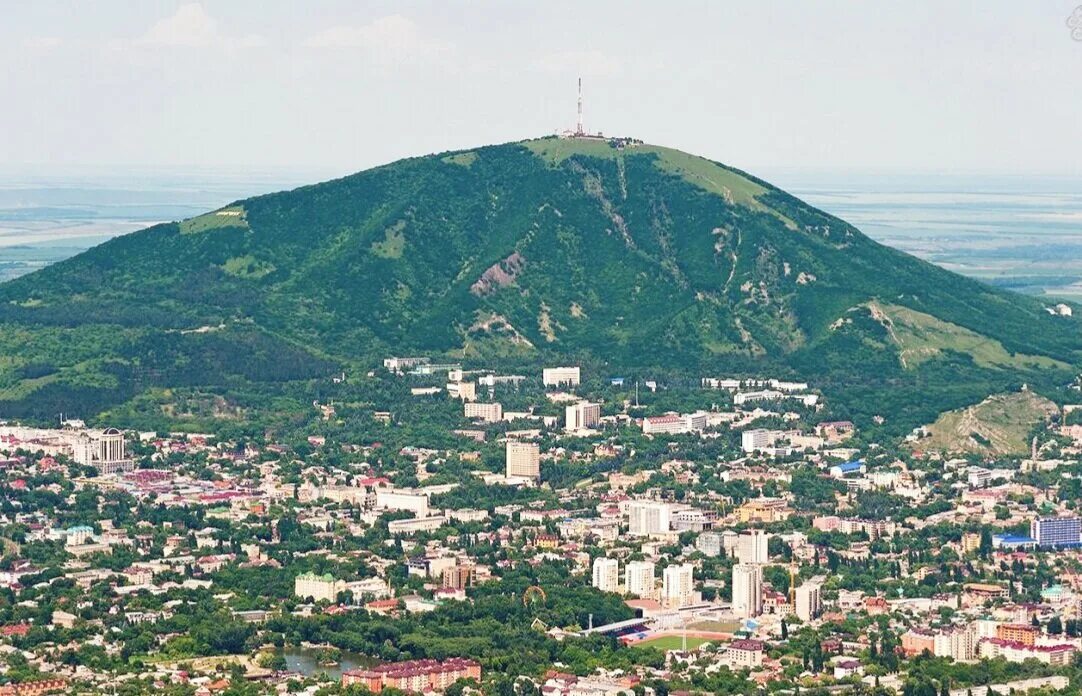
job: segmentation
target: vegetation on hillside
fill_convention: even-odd
[[[1075,319],[1049,316],[1038,300],[991,288],[875,243],[850,226],[743,172],[670,149],[597,140],[549,138],[400,161],[330,182],[246,200],[181,223],[164,224],[112,240],[79,256],[0,286],[0,325],[5,358],[0,363],[0,416],[49,418],[61,411],[89,417],[163,388],[180,387],[228,395],[290,391],[305,398],[332,373],[368,368],[382,355],[421,352],[490,366],[523,369],[547,360],[592,362],[605,370],[797,376],[818,382],[865,423],[877,414],[900,426],[930,421],[934,414],[1026,382],[1045,391],[1060,387],[1082,361],[1082,337]]]

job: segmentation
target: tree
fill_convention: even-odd
[[[1058,615],[1051,618],[1048,624],[1048,633],[1051,635],[1059,635],[1063,633],[1063,624],[1061,619]]]

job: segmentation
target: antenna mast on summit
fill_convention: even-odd
[[[585,135],[583,121],[583,108],[582,85],[581,76],[578,79],[578,91],[577,114],[577,124],[576,135],[580,136]]]

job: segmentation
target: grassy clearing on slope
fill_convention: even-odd
[[[544,160],[554,165],[576,155],[610,159],[653,154],[655,166],[668,173],[677,175],[698,187],[725,198],[730,203],[773,214],[791,228],[795,228],[795,223],[759,201],[757,197],[767,192],[763,186],[709,160],[674,149],[647,144],[629,145],[622,149],[611,146],[607,140],[579,138],[544,138],[525,142],[525,146]]]
[[[459,153],[443,157],[442,161],[450,164],[454,164],[467,167],[471,166],[476,161],[477,157],[476,152],[469,151]]]
[[[248,229],[245,209],[241,206],[231,206],[225,208],[188,219],[179,223],[180,234],[196,234],[226,228]]]
[[[249,254],[244,256],[234,257],[226,261],[222,267],[224,271],[230,275],[241,278],[254,279],[260,278],[273,272],[275,269],[274,265],[268,262],[260,260]]]
[[[918,450],[996,455],[1025,454],[1030,448],[1029,436],[1034,426],[1046,421],[1059,410],[1054,403],[1030,391],[1023,391],[1015,393],[994,395],[973,406],[943,413],[928,429],[932,434],[913,443],[912,447]]]
[[[371,252],[375,255],[382,258],[396,259],[402,256],[405,246],[405,240],[403,232],[406,222],[401,220],[385,230],[384,239],[374,242],[371,246]]]
[[[1032,369],[1037,368],[1068,368],[1066,364],[1049,357],[1023,354],[1012,354],[998,341],[951,323],[943,321],[933,316],[901,306],[873,302],[868,305],[874,317],[884,324],[892,338],[900,348],[900,357],[905,368],[914,368],[948,350],[970,355],[975,363],[983,367]]]

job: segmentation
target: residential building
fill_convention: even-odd
[[[466,419],[490,423],[496,423],[501,421],[503,417],[503,411],[501,403],[466,402],[464,405],[464,416]]]
[[[757,529],[752,529],[740,533],[737,548],[737,558],[740,563],[751,564],[758,564],[767,563],[769,559],[768,546],[768,537],[765,531]]]
[[[626,506],[629,520],[629,534],[641,536],[667,532],[670,530],[671,518],[670,506],[666,503],[651,501],[632,501]]]
[[[1064,547],[1079,546],[1082,541],[1082,517],[1039,517],[1031,521],[1030,528],[1030,535],[1036,542],[1037,546],[1044,547],[1060,548]]]
[[[696,548],[707,556],[714,557],[720,556],[723,550],[722,541],[722,535],[717,532],[708,531],[700,533],[696,539]]]
[[[665,568],[662,575],[662,596],[661,601],[664,606],[671,608],[678,608],[690,605],[696,600],[694,594],[693,567],[689,564],[682,565],[671,565]]]
[[[725,649],[723,657],[726,664],[732,669],[739,669],[744,668],[753,669],[762,665],[765,648],[763,641],[749,639],[739,639],[732,642]]]
[[[619,567],[617,559],[611,558],[599,557],[593,560],[592,572],[593,576],[592,581],[593,587],[605,592],[618,592],[619,588]]]
[[[762,565],[739,563],[733,567],[732,576],[732,611],[737,617],[748,618],[757,616],[762,613],[763,597],[763,574]]]
[[[329,574],[320,575],[311,572],[298,575],[295,579],[295,596],[303,600],[319,601],[323,600],[333,603],[337,601],[337,596],[346,589],[346,583],[333,577]]]
[[[811,621],[820,615],[822,611],[822,596],[820,583],[815,582],[806,582],[797,587],[794,592],[794,613],[805,623]]]
[[[539,444],[532,442],[525,442],[513,440],[508,440],[506,444],[505,469],[506,476],[513,477],[535,479],[540,479],[540,461]]]
[[[580,383],[580,367],[575,366],[571,367],[565,367],[543,368],[543,383],[545,387],[552,386],[558,387],[563,386],[577,387]]]
[[[748,501],[738,508],[737,513],[740,522],[762,522],[767,523],[787,520],[792,513],[785,500],[781,498],[774,498],[760,497]]]
[[[481,682],[481,668],[479,663],[473,660],[462,658],[450,658],[441,662],[433,659],[424,659],[384,664],[368,669],[350,670],[342,673],[341,684],[345,687],[356,685],[363,686],[371,693],[380,693],[385,687],[413,693],[442,692],[460,679],[472,679]]]
[[[565,430],[574,431],[592,428],[600,423],[601,409],[599,404],[585,401],[581,401],[567,406],[565,410]]]
[[[627,593],[645,599],[652,599],[655,594],[655,563],[648,561],[632,561],[627,564],[625,570],[625,588]]]

